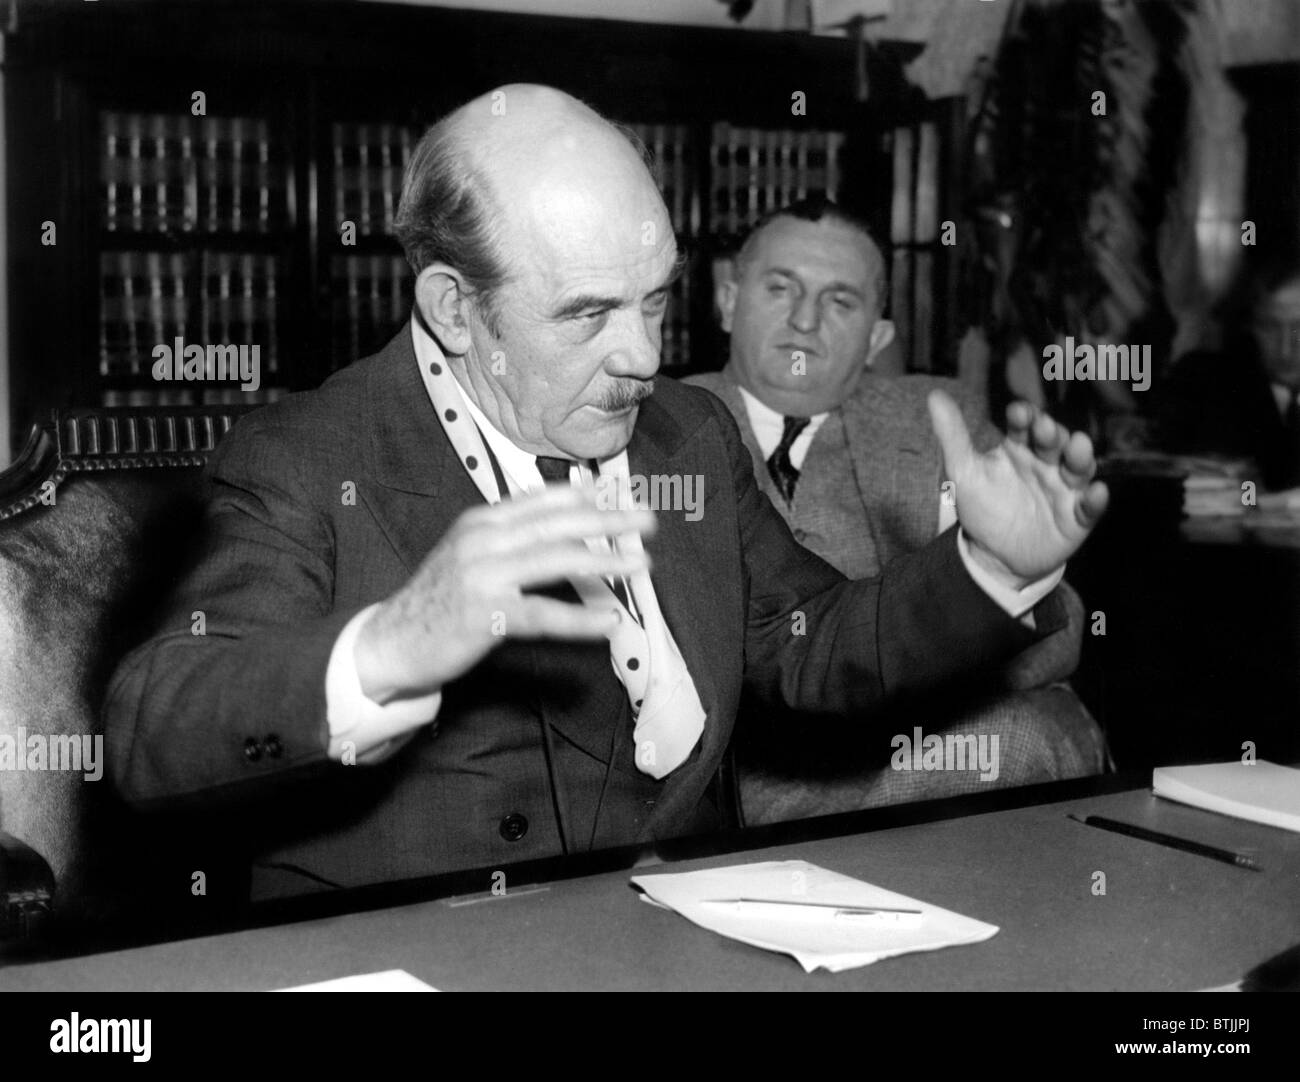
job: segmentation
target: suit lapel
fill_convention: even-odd
[[[727,620],[727,607],[717,597],[720,582],[726,581],[726,573],[717,561],[717,553],[727,551],[725,543],[716,534],[715,519],[706,511],[711,492],[704,488],[701,518],[689,522],[681,510],[663,509],[656,514],[658,530],[646,546],[653,560],[652,580],[659,606],[690,674],[707,718],[701,741],[692,757],[668,778],[661,803],[669,800],[672,791],[694,775],[693,764],[715,762],[720,743],[729,738],[730,728],[718,715],[718,696],[714,673],[717,652],[709,646],[734,635],[734,626]],[[653,397],[644,404],[628,449],[630,473],[648,478],[656,474],[717,478],[716,472],[704,468],[693,441],[688,440],[671,415]]]
[[[767,462],[753,428],[745,401],[729,363],[719,374],[721,378],[717,393],[727,406],[737,423],[744,444],[749,451],[753,462],[755,477],[760,489],[789,523],[790,511],[773,483],[767,466]]]
[[[867,375],[843,408],[846,434],[857,484],[864,498],[875,543],[878,563],[882,568],[899,553],[896,539],[916,533],[915,526],[900,509],[907,506],[907,488],[925,469],[929,453],[924,439],[909,422],[912,414],[890,383]],[[938,524],[936,497],[934,521],[929,524],[929,536],[933,536]]]
[[[413,573],[460,513],[484,499],[457,460],[456,454],[431,407],[417,368],[409,329],[405,329],[387,346],[369,374],[364,422],[372,435],[368,443],[369,474],[377,483],[359,493],[409,571]]]

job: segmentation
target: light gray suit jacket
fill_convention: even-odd
[[[756,480],[801,543],[851,579],[874,577],[901,555],[921,549],[938,535],[941,486],[946,478],[940,447],[931,425],[926,400],[931,389],[945,390],[960,404],[977,450],[987,450],[1000,442],[1003,433],[991,423],[981,403],[956,379],[917,374],[897,376],[863,375],[853,395],[828,417],[818,430],[804,460],[792,504],[787,506],[772,482],[733,370],[728,366],[721,371],[691,376],[683,381],[704,388],[721,398],[735,419],[753,461]],[[1050,599],[1067,617],[1061,628],[1016,657],[1005,669],[1005,687],[1026,690],[1067,677],[1077,667],[1083,627],[1083,606],[1072,588],[1063,582]]]

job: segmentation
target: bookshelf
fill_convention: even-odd
[[[789,34],[644,25],[369,3],[235,0],[203,9],[172,3],[95,4],[49,0],[24,6],[6,39],[6,113],[10,134],[10,372],[15,432],[54,408],[101,405],[176,406],[263,401],[318,384],[327,374],[382,346],[408,317],[413,282],[391,231],[405,165],[426,126],[458,103],[501,83],[535,80],[568,89],[632,131],[645,144],[687,262],[665,319],[664,366],[671,374],[720,367],[726,345],[713,322],[710,260],[768,209],[822,191],[872,218],[890,236],[889,180],[899,146],[887,93],[865,107],[852,98],[856,58],[849,42]],[[160,347],[257,346],[261,370],[257,390],[218,378],[154,379],[154,350]],[[931,225],[920,219],[895,244],[907,248],[913,265],[907,297],[916,295]],[[910,336],[927,353],[912,367],[942,367],[943,333]],[[807,95],[808,115],[791,115],[791,89]],[[39,242],[44,221],[57,222],[57,245]],[[943,266],[929,267],[934,290],[943,285]]]

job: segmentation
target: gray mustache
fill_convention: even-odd
[[[596,404],[600,409],[611,412],[621,411],[636,405],[654,393],[654,380],[647,381],[615,385],[601,395]]]

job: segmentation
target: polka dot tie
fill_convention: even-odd
[[[611,665],[627,694],[634,722],[635,763],[639,770],[659,780],[686,761],[702,736],[706,717],[694,683],[663,616],[648,571],[624,580],[612,581],[577,578],[571,583],[586,606],[616,611],[620,618],[610,637]],[[470,477],[486,501],[493,504],[510,495],[497,461],[472,418],[460,409],[464,399],[435,342],[413,317],[411,328],[424,385],[442,427]],[[603,463],[600,480],[615,483],[618,508],[634,508],[625,452]],[[536,467],[541,478],[552,483],[570,483],[571,461],[538,455]],[[618,550],[633,555],[643,550],[640,535],[635,532],[613,539]]]

